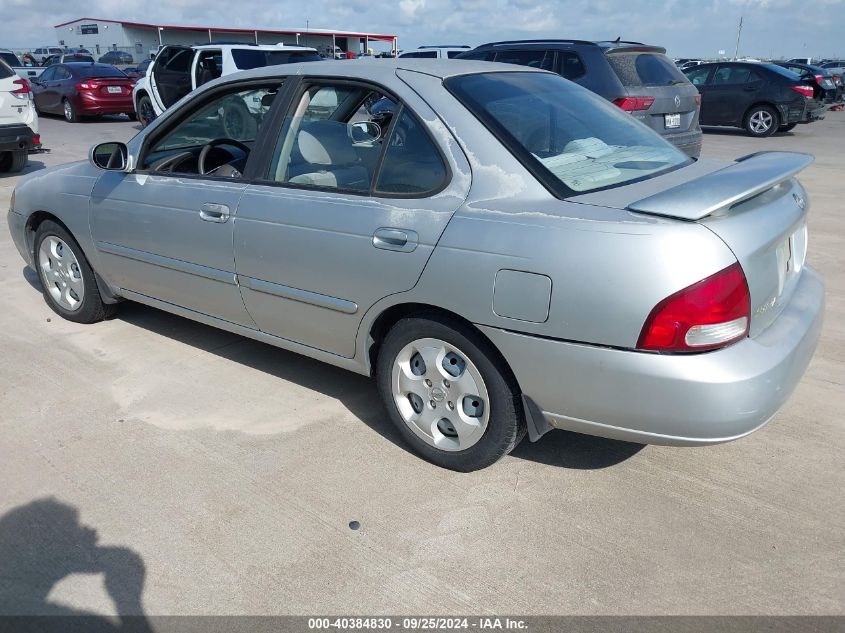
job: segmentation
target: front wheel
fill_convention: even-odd
[[[81,249],[76,241],[64,227],[52,221],[44,221],[37,229],[35,239],[35,264],[42,286],[42,291],[46,302],[56,313],[68,320],[81,323],[94,323],[110,316],[115,310],[116,306],[103,303],[99,293],[94,274]]]
[[[771,107],[764,105],[753,107],[746,115],[744,126],[749,135],[760,138],[767,137],[774,133],[778,127],[779,114]]]
[[[433,315],[402,319],[389,331],[379,351],[376,374],[380,394],[390,417],[404,438],[420,456],[444,468],[466,472],[487,467],[509,453],[523,437],[526,429],[519,391],[511,374],[489,343],[477,332],[456,320]]]

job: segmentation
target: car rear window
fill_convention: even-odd
[[[4,60],[0,60],[0,79],[5,79],[14,76],[15,72],[11,68]]]
[[[788,69],[775,64],[763,63],[758,65],[767,69],[791,80],[800,79],[800,75]]]
[[[234,49],[232,53],[233,60],[237,68],[241,70],[245,70],[262,67],[292,63],[314,61],[320,61],[321,57],[316,52],[310,51],[278,51],[256,50]]]
[[[73,73],[75,77],[84,78],[126,78],[127,76],[124,72],[112,66],[104,64],[93,64],[95,65],[75,67]]]
[[[9,66],[14,67],[21,67],[22,64],[15,54],[8,52],[0,52],[0,60],[6,62]]]
[[[607,55],[608,62],[624,86],[628,87],[651,86],[663,86],[688,82],[682,72],[664,54],[635,52],[627,53],[611,53]]]
[[[658,134],[637,122],[628,114],[597,95],[554,74],[526,72],[498,72],[455,76],[445,81],[445,86],[460,101],[548,188],[559,198],[647,179],[688,164],[691,160]]]
[[[92,62],[96,61],[91,56],[82,54],[75,54],[73,55],[66,55],[63,60],[65,63],[76,62]]]

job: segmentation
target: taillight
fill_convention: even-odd
[[[635,111],[648,110],[654,102],[654,97],[630,97],[620,97],[613,101],[613,103],[625,111],[630,112]]]
[[[814,92],[812,87],[804,85],[794,85],[790,86],[792,90],[799,93],[808,98],[813,98]]]
[[[12,95],[19,99],[27,99],[32,98],[32,94],[30,85],[27,79],[20,78],[13,81],[12,83],[19,87],[11,91]]]
[[[815,79],[817,83],[817,84],[821,86],[824,79],[824,76],[822,75],[815,75]]]
[[[663,352],[693,352],[710,350],[722,347],[746,337],[750,322],[750,294],[745,276],[739,262],[672,295],[657,304],[646,319],[637,344],[638,349]]]
[[[92,90],[96,88],[97,87],[93,84],[86,82],[82,82],[75,85],[76,89],[79,91]]]
[[[41,145],[40,137],[41,136],[37,134],[33,136],[33,145],[37,147]]]

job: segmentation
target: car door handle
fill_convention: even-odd
[[[227,205],[215,203],[206,203],[203,204],[199,213],[202,220],[211,222],[224,223],[228,220],[231,211]]]
[[[418,242],[418,237],[417,233],[411,230],[385,227],[377,229],[374,233],[372,242],[374,247],[386,250],[393,250],[403,252],[410,252],[416,249]]]

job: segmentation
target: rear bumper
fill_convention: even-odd
[[[78,99],[77,106],[80,114],[101,114],[124,113],[133,113],[135,110],[131,94],[118,99],[112,98],[100,98],[89,95],[82,96]]]
[[[34,150],[40,147],[40,142],[36,142],[38,136],[29,126],[22,124],[15,124],[11,125],[0,125],[0,151]]]
[[[663,138],[670,142],[686,154],[694,158],[699,158],[701,151],[703,134],[700,128],[696,130],[678,133],[662,133]]]
[[[806,267],[792,298],[775,323],[759,335],[714,352],[689,355],[665,355],[628,351],[543,339],[487,327],[481,327],[509,363],[525,395],[536,403],[552,427],[639,443],[675,445],[705,445],[735,440],[763,426],[787,400],[802,376],[814,352],[822,326],[824,303],[824,282],[818,273]]]

